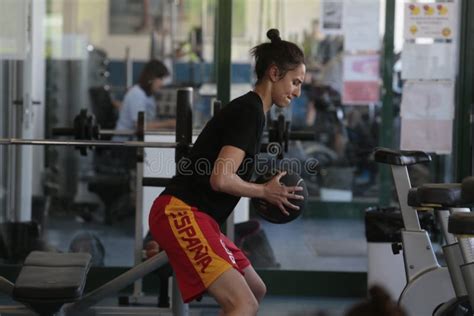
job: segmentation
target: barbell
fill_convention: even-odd
[[[177,151],[177,156],[182,156],[192,146],[191,142],[192,136],[192,88],[181,88],[177,90],[177,111],[176,134],[176,142],[144,142],[145,126],[145,119],[142,111],[138,116],[136,130],[102,130],[93,115],[88,113],[85,109],[81,110],[79,114],[74,118],[73,127],[52,128],[52,136],[73,136],[75,140],[51,139],[30,139],[8,138],[0,138],[0,145],[38,145],[73,146],[80,150],[81,155],[87,155],[87,148],[100,147],[167,148],[175,148]],[[283,158],[283,152],[288,152],[288,144],[289,140],[314,140],[314,133],[302,132],[294,132],[289,130],[289,122],[286,122],[283,115],[279,115],[277,119],[268,123],[268,144],[262,144],[261,152],[268,152],[271,145],[273,149],[272,154],[276,154],[280,159]],[[137,141],[110,141],[101,139],[103,135],[112,136],[133,136],[137,138]],[[220,102],[214,102],[214,116],[220,110],[221,106]],[[279,144],[278,148],[274,148],[273,144]]]
[[[146,147],[161,148],[176,148],[179,144],[175,142],[155,142],[133,141],[111,141],[89,140],[65,140],[43,139],[30,139],[8,138],[0,138],[0,145],[51,145],[83,147],[127,147],[142,148]]]
[[[104,135],[111,136],[137,136],[144,131],[142,131],[143,126],[139,116],[137,122],[138,122],[136,130],[103,130],[97,122],[95,116],[88,113],[86,109],[81,109],[80,113],[76,115],[73,121],[73,127],[58,127],[52,128],[52,137],[65,136],[73,136],[77,140],[100,140]]]
[[[0,138],[0,145],[39,145],[46,146],[50,145],[61,146],[73,146],[79,149],[82,155],[87,155],[87,148],[100,147],[122,147],[143,148],[147,147],[154,148],[176,148],[176,158],[180,157],[187,152],[192,145],[192,106],[193,88],[186,87],[177,89],[177,113],[176,136],[176,142],[144,142],[145,126],[145,117],[143,112],[138,112],[137,127],[135,131],[129,130],[122,131],[118,130],[101,130],[93,115],[89,115],[86,110],[81,110],[79,114],[75,117],[73,127],[71,128],[56,128],[51,131],[54,136],[74,136],[74,140],[56,139],[31,139],[9,138]],[[112,141],[100,139],[102,135],[134,136],[138,140],[122,141]]]

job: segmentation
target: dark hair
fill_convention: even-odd
[[[285,41],[280,38],[280,32],[276,29],[269,29],[266,35],[272,41],[269,43],[262,43],[252,48],[250,52],[255,58],[255,70],[258,82],[263,78],[268,67],[275,64],[280,73],[280,78],[284,77],[287,72],[296,68],[300,65],[304,63],[304,53],[297,45],[291,42]]]
[[[382,315],[387,316],[404,316],[406,315],[403,309],[396,304],[391,298],[385,289],[379,286],[375,285],[370,288],[369,293],[369,297],[367,301],[358,304],[353,306],[346,314],[346,316],[378,316]]]
[[[147,62],[142,70],[138,80],[138,85],[144,90],[147,95],[151,95],[152,91],[151,90],[151,84],[153,80],[159,78],[161,79],[169,75],[169,71],[164,63],[158,60],[151,60]]]

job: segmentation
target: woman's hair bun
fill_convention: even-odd
[[[272,43],[281,42],[280,33],[278,29],[270,29],[269,31],[268,29],[266,36],[270,39]]]

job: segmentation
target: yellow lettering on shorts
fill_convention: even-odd
[[[206,288],[219,276],[225,271],[232,267],[228,262],[215,253],[209,245],[196,220],[191,207],[178,199],[172,198],[165,209],[165,213],[168,217],[170,225],[181,247],[185,252],[188,258],[193,265],[196,272],[198,273]]]

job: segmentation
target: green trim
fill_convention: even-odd
[[[269,295],[306,296],[341,297],[365,297],[367,292],[367,274],[364,272],[338,272],[316,271],[262,270],[257,270],[257,272],[266,284]],[[92,267],[88,275],[84,294],[102,285],[128,270],[130,268],[122,267]],[[148,295],[157,295],[159,287],[159,278],[157,273],[151,273],[144,278],[143,285],[144,292]],[[16,278],[20,269],[20,265],[0,265],[0,275],[13,282]],[[122,295],[130,295],[134,292],[132,286],[118,292]]]
[[[341,202],[309,201],[306,207],[305,212],[303,215],[306,218],[340,219],[363,219],[366,209],[377,205],[377,201],[375,200],[373,201],[363,201]]]
[[[302,215],[303,218],[310,219],[364,219],[366,209],[370,207],[378,206],[378,202],[375,198],[374,200],[355,201],[347,202],[332,202],[316,200],[309,200]],[[253,205],[250,203],[250,218],[257,217]]]
[[[384,51],[381,59],[381,63],[383,74],[382,105],[382,120],[379,133],[380,137],[380,141],[379,145],[382,147],[392,148],[393,144],[393,92],[392,88],[394,57],[394,35],[395,13],[395,0],[387,0],[386,3],[385,34],[383,42]],[[390,169],[385,165],[379,165],[379,176],[380,182],[379,199],[381,206],[388,206],[391,200],[392,184],[390,173]]]
[[[268,294],[273,295],[306,296],[343,297],[365,297],[367,292],[367,274],[364,272],[340,272],[318,271],[289,271],[267,270],[257,270],[257,272],[267,286]]]
[[[470,124],[471,114],[471,106],[473,103],[473,97],[474,55],[474,21],[471,16],[474,16],[474,3],[471,1],[461,1],[461,18],[460,37],[459,74],[456,105],[456,114],[455,119],[453,149],[454,159],[455,181],[459,181],[463,178],[471,174],[471,155],[471,128]]]
[[[232,31],[232,5],[233,1],[229,0],[217,0],[217,7],[216,18],[218,22],[217,24],[216,31],[217,44],[215,48],[216,50],[216,72],[217,94],[217,99],[221,101],[225,106],[230,100],[231,70],[231,53]]]

